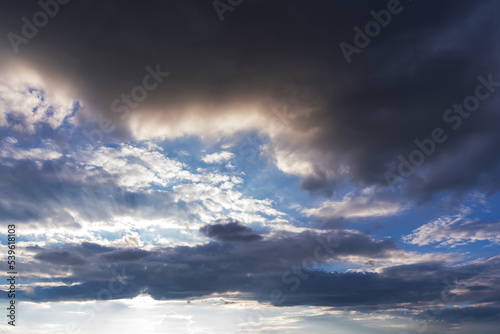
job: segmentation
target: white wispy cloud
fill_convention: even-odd
[[[478,219],[468,219],[467,217],[472,211],[468,208],[463,208],[458,214],[450,216],[444,216],[436,219],[414,230],[412,234],[403,237],[403,240],[411,244],[422,245],[437,244],[441,247],[446,246],[454,247],[479,241],[488,241],[495,244],[500,244],[500,221],[485,221]]]

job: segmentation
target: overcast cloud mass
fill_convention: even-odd
[[[500,326],[500,107],[500,5],[497,1],[427,0],[307,1],[219,0],[137,1],[24,0],[0,2],[0,210],[3,281],[1,303],[4,310],[11,305],[8,258],[8,229],[15,224],[16,245],[15,319],[3,316],[0,333],[404,333],[495,334]]]

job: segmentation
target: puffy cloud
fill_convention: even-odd
[[[333,231],[324,233],[275,233],[253,242],[211,242],[203,245],[166,247],[145,251],[100,246],[95,244],[66,245],[57,251],[85,257],[88,265],[82,266],[77,263],[68,266],[67,262],[53,263],[48,267],[37,261],[41,254],[52,250],[26,247],[26,253],[36,255],[25,260],[24,269],[29,282],[20,289],[20,297],[27,301],[55,301],[94,300],[98,292],[109,288],[113,281],[113,293],[105,296],[119,301],[136,297],[146,293],[158,301],[186,299],[193,301],[213,299],[238,308],[238,300],[248,303],[252,300],[287,310],[292,306],[308,306],[308,312],[297,310],[296,317],[303,317],[311,312],[317,315],[341,317],[345,320],[367,323],[385,328],[391,320],[399,319],[401,325],[411,323],[434,328],[444,323],[458,323],[465,328],[483,321],[493,324],[498,307],[495,303],[500,295],[498,277],[498,257],[455,265],[431,257],[409,264],[393,264],[375,272],[341,272],[319,269],[311,261],[318,251],[318,264],[322,267],[336,263],[344,257],[361,255],[374,261],[393,257],[394,252],[405,253],[390,242],[375,240],[358,232]],[[270,293],[276,290],[283,292],[278,302]],[[275,329],[277,319],[270,324],[264,315],[263,324]],[[47,273],[55,279],[54,284],[47,284]],[[281,319],[279,328],[293,319]],[[149,307],[156,303],[150,300]],[[410,312],[402,314],[401,309]]]
[[[53,264],[65,265],[78,266],[86,264],[86,260],[79,254],[70,252],[66,250],[50,250],[46,251],[43,251],[36,254],[34,258],[41,261],[47,262]]]
[[[55,93],[55,87],[48,87],[44,80],[35,73],[28,71],[24,68],[17,72],[9,70],[0,79],[0,127],[8,127],[14,130],[31,134],[35,133],[37,127],[46,124],[53,128],[59,127],[66,119],[70,119],[74,114],[74,110],[78,107],[78,102],[71,99],[63,94]],[[45,92],[48,88],[49,93]]]

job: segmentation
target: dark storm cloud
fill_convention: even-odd
[[[218,220],[216,224],[206,225],[200,228],[200,231],[208,237],[216,240],[228,242],[250,242],[262,239],[262,236],[254,233],[252,229],[240,224],[238,221],[234,221],[230,219],[228,223],[223,220]]]
[[[218,115],[234,103],[254,103],[263,106],[260,112],[272,117],[270,110],[273,105],[286,105],[303,113],[286,124],[295,133],[315,133],[306,139],[295,140],[288,135],[278,137],[272,144],[275,149],[295,153],[297,157],[315,164],[315,171],[303,178],[302,186],[304,190],[330,196],[339,171],[347,169],[351,181],[386,186],[385,171],[397,172],[399,154],[406,158],[415,148],[414,140],[428,138],[435,127],[442,127],[450,138],[406,181],[405,192],[424,200],[436,193],[448,190],[464,193],[474,187],[496,192],[500,183],[500,172],[498,122],[498,93],[490,98],[455,131],[442,119],[444,111],[474,92],[478,76],[492,73],[495,80],[500,80],[500,73],[497,65],[498,51],[499,23],[495,15],[500,6],[494,1],[435,1],[401,2],[404,9],[348,64],[338,46],[341,41],[353,44],[355,26],[362,27],[373,18],[369,13],[387,8],[387,1],[368,1],[360,3],[281,1],[248,1],[227,13],[224,22],[220,22],[211,2],[182,1],[154,2],[115,1],[73,2],[61,7],[59,12],[27,45],[21,45],[17,58],[34,64],[49,77],[72,86],[86,104],[86,112],[118,119],[110,109],[111,102],[141,83],[147,72],[144,68],[157,65],[172,74],[132,112],[139,116],[141,126],[177,124],[186,116],[192,103],[202,107],[196,110],[200,118],[209,119]],[[40,8],[34,3],[17,1],[2,10],[0,28],[4,33],[21,31],[21,16],[29,17]],[[14,57],[11,46],[5,37],[1,49],[7,60]],[[112,134],[126,136],[127,122],[116,121],[117,130]],[[233,110],[245,124],[245,110]]]
[[[118,207],[122,210],[127,210],[125,193],[112,184],[112,178],[102,173],[100,180],[87,180],[94,184],[100,184],[100,189],[97,191],[84,182],[85,177],[81,179],[77,176],[82,175],[77,168],[73,169],[66,166],[72,173],[70,178],[61,183],[51,161],[43,162],[40,169],[34,162],[27,160],[21,160],[0,166],[0,170],[3,176],[0,180],[0,189],[3,194],[10,194],[0,205],[0,216],[4,221],[29,222],[42,225],[45,220],[59,221],[67,228],[81,228],[80,224],[66,210],[77,210],[85,217],[89,219],[108,216]],[[110,205],[103,205],[102,200],[110,201],[107,193],[114,193]]]
[[[288,289],[290,283],[282,281],[283,274],[291,269],[293,265],[303,266],[302,260],[314,258],[316,262],[322,263],[346,256],[362,256],[375,260],[383,260],[400,251],[393,243],[385,241],[377,241],[364,234],[341,231],[332,231],[327,233],[319,234],[308,232],[297,234],[285,232],[270,238],[256,240],[250,243],[223,243],[211,242],[207,244],[190,247],[180,246],[149,251],[104,247],[87,243],[80,245],[67,245],[57,250],[43,249],[36,247],[28,249],[35,253],[35,259],[47,260],[63,258],[68,259],[79,257],[85,259],[89,265],[82,267],[74,265],[72,276],[61,279],[67,283],[82,282],[88,285],[105,284],[114,277],[103,262],[103,258],[119,263],[114,264],[114,270],[130,278],[128,283],[133,291],[147,290],[156,299],[183,298],[206,295],[216,292],[236,291],[251,292],[258,299],[268,298],[267,294],[275,288]],[[287,303],[306,304],[348,303],[347,299],[337,299],[332,297],[340,284],[342,291],[350,285],[353,291],[373,281],[373,293],[381,287],[376,284],[387,284],[387,280],[396,283],[400,278],[391,278],[375,274],[328,273],[310,269],[311,283],[304,282],[304,287]],[[319,289],[326,289],[326,300],[315,302]],[[43,273],[45,270],[43,265],[31,264],[30,271]],[[64,288],[65,297],[51,294],[53,300],[69,298],[68,289]],[[383,289],[375,296],[362,297],[363,300],[373,300],[380,297],[380,293],[388,291]],[[53,264],[65,265],[70,264],[70,260],[58,262],[53,260]],[[74,287],[80,297],[82,286]],[[94,291],[90,290],[88,298],[93,298]],[[434,264],[435,268],[439,268],[439,264]]]

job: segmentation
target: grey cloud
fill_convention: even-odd
[[[46,250],[48,251],[43,251],[35,255],[35,259],[53,264],[77,266],[81,266],[87,263],[85,259],[79,254],[67,251],[68,250]]]
[[[328,179],[324,172],[318,171],[316,175],[310,176],[303,179],[299,185],[301,189],[309,192],[315,194],[319,194],[326,197],[331,197],[333,194],[333,184]]]
[[[351,232],[332,231],[321,234],[306,232],[298,234],[286,232],[271,238],[256,240],[250,243],[223,243],[211,242],[207,244],[192,247],[182,246],[145,251],[134,249],[116,249],[89,244],[79,245],[66,245],[64,251],[68,254],[82,254],[90,265],[84,267],[74,266],[72,277],[64,278],[65,282],[82,282],[88,285],[104,284],[112,278],[111,272],[104,270],[102,258],[116,262],[115,270],[132,277],[129,282],[131,291],[147,290],[156,299],[183,298],[206,295],[216,292],[239,291],[252,293],[259,301],[269,297],[268,293],[276,288],[287,290],[291,284],[282,282],[282,275],[294,266],[302,266],[302,260],[315,258],[320,263],[331,261],[343,256],[363,256],[376,260],[385,259],[398,249],[393,243],[385,241],[376,241],[365,235]],[[309,273],[310,279],[304,281],[299,291],[292,293],[287,303],[296,304],[335,305],[349,302],[347,297],[334,297],[341,291],[347,291],[349,285],[353,295],[363,285],[372,295],[353,297],[352,302],[363,300],[368,303],[374,303],[396,283],[406,286],[410,276],[406,276],[404,280],[396,277],[392,278],[377,274],[337,273],[329,273],[313,269]],[[37,259],[48,251],[35,248]],[[318,298],[319,289],[324,289],[325,296]],[[66,299],[70,289],[64,288]],[[79,296],[82,285],[76,289]],[[441,266],[436,263],[435,271]],[[93,266],[92,264],[99,264],[100,268]],[[52,297],[58,300],[57,293]],[[43,271],[43,267],[37,269]]]
[[[335,260],[342,256],[361,255],[376,261],[384,259],[398,248],[391,242],[374,240],[365,235],[346,231],[331,231],[319,234],[307,232],[297,234],[286,232],[248,243],[225,243],[211,242],[203,245],[160,248],[150,251],[105,247],[87,243],[80,245],[67,245],[56,251],[60,254],[84,255],[88,265],[82,266],[76,263],[71,266],[72,275],[61,278],[62,282],[79,284],[71,286],[35,288],[35,294],[22,294],[21,298],[34,301],[77,300],[95,299],[98,292],[109,288],[110,282],[121,282],[121,288],[116,292],[101,298],[130,298],[146,292],[156,299],[186,299],[207,296],[213,293],[240,292],[259,302],[272,302],[279,306],[310,305],[339,308],[367,313],[392,313],[403,304],[415,314],[414,319],[429,318],[426,314],[438,315],[429,319],[451,323],[472,323],[485,320],[494,323],[498,308],[496,304],[500,298],[498,267],[499,257],[456,265],[446,264],[442,262],[429,262],[387,267],[378,272],[330,272],[306,267],[294,272],[294,268],[300,268],[303,260],[313,257],[320,237],[325,244],[320,253],[319,263]],[[38,274],[30,275],[30,281],[44,281],[36,278],[48,268],[41,264],[34,264]],[[279,302],[271,298],[271,292],[276,289],[281,290],[285,298]],[[102,262],[102,257],[112,254],[111,260],[130,259],[110,265]],[[471,305],[460,309],[451,308],[450,302]],[[55,250],[44,250],[33,248],[39,254],[53,254]],[[66,265],[68,261],[59,263],[54,262],[50,270]],[[133,260],[131,254],[138,254]],[[445,311],[432,311],[438,308]]]

